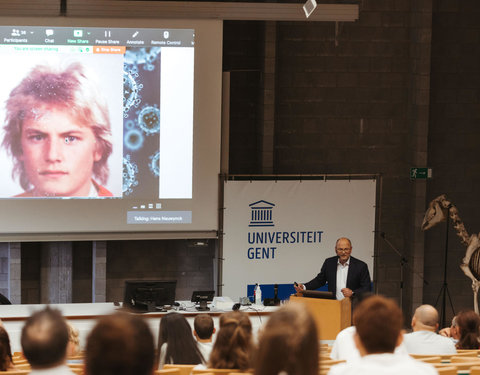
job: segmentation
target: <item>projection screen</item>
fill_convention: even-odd
[[[0,241],[11,241],[70,239],[149,238],[214,237],[218,228],[218,179],[220,160],[222,22],[214,20],[74,19],[70,18],[28,19],[0,18],[0,122]]]

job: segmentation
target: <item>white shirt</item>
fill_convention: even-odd
[[[341,290],[346,287],[347,278],[349,266],[350,258],[345,262],[343,266],[338,259],[337,263],[336,284],[336,298],[337,300],[341,300],[345,298]]]
[[[421,330],[404,335],[404,342],[408,353],[413,354],[453,354],[457,353],[454,342],[450,339],[430,331]]]
[[[354,335],[356,334],[356,330],[355,326],[351,326],[346,328],[339,332],[336,338],[331,351],[330,356],[331,360],[346,360],[347,362],[354,361],[358,360],[361,356],[358,350],[354,341]],[[395,354],[404,355],[408,355],[408,353],[403,342],[395,348]]]
[[[390,353],[383,353],[381,354],[373,354],[360,357],[357,361],[342,363],[331,367],[331,368],[327,375],[404,375],[408,374],[423,375],[437,375],[438,373],[432,365],[418,361],[407,355],[394,354]]]
[[[207,363],[209,359],[213,346],[213,342],[201,342],[197,341],[197,344],[198,348],[202,355],[204,359],[205,363]]]
[[[39,369],[32,369],[29,374],[38,375],[75,375],[70,369],[67,365],[62,365],[51,368]]]

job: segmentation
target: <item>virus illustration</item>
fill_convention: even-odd
[[[134,163],[130,161],[130,155],[126,155],[123,159],[123,186],[122,190],[125,195],[129,195],[133,192],[133,188],[138,185],[138,181],[136,179],[136,175],[138,172],[138,166]]]
[[[160,111],[156,105],[152,106],[146,105],[141,110],[137,112],[138,118],[137,116],[137,121],[140,128],[144,131],[147,136],[152,134],[159,133],[160,129]]]

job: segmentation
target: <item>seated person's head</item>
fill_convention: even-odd
[[[79,335],[78,329],[73,326],[69,321],[66,321],[69,335],[69,339],[67,349],[67,356],[74,356],[78,354],[80,350],[80,346]]]
[[[466,311],[462,311],[457,315],[456,322],[458,329],[459,336],[459,340],[456,346],[459,349],[479,349],[480,322],[480,318],[477,313],[472,310],[468,310]]]
[[[6,330],[0,325],[0,371],[7,371],[13,364],[10,342],[8,334]]]
[[[207,314],[200,314],[195,317],[194,322],[194,335],[198,340],[202,340],[211,341],[212,336],[215,332],[214,324],[213,320],[211,316]]]
[[[403,337],[402,332],[403,318],[401,310],[393,300],[378,296],[372,296],[361,302],[356,308],[354,312],[354,317],[356,332],[354,339],[357,347],[361,355],[384,353],[393,353],[396,347],[401,344]]]
[[[252,326],[247,314],[239,311],[235,311],[222,314],[219,323],[219,328],[214,345],[211,352],[208,367],[213,368],[238,369],[243,371],[249,369],[252,365],[251,361],[252,347]]]
[[[436,331],[438,328],[438,312],[433,306],[425,304],[418,307],[415,311],[411,324],[414,331],[426,330],[427,331]]]
[[[184,364],[199,364],[204,362],[203,357],[198,348],[192,332],[191,326],[183,315],[178,313],[173,312],[165,315],[161,318],[159,331],[158,348],[158,352],[160,356],[160,350],[163,344],[167,344],[165,359],[165,363]]]
[[[281,373],[285,373],[289,375],[317,375],[319,372],[319,349],[317,332],[317,328],[311,315],[303,305],[290,303],[272,314],[265,326],[259,338],[259,345],[255,362],[255,375],[276,375]]]
[[[143,319],[135,315],[123,314],[117,314],[101,318],[90,333],[87,340],[85,359],[85,369],[86,375],[151,375],[153,371],[155,353],[153,336],[148,326]]]
[[[48,307],[46,309],[33,313],[27,320],[22,330],[21,337],[21,343],[24,355],[33,368],[48,368],[55,367],[64,363],[66,358],[66,350],[68,342],[68,329],[65,320],[59,310],[52,309]]]
[[[34,196],[89,196],[93,177],[101,184],[107,183],[109,172],[107,161],[112,151],[110,123],[108,109],[104,100],[83,67],[80,63],[73,63],[65,68],[55,69],[49,66],[40,65],[33,68],[25,78],[12,90],[6,103],[5,134],[3,145],[13,159],[13,176],[19,179],[21,187]]]

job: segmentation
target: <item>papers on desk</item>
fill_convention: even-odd
[[[214,297],[213,301],[212,306],[215,310],[222,311],[231,311],[234,304],[234,303],[230,297],[227,297],[223,296],[221,297]]]

